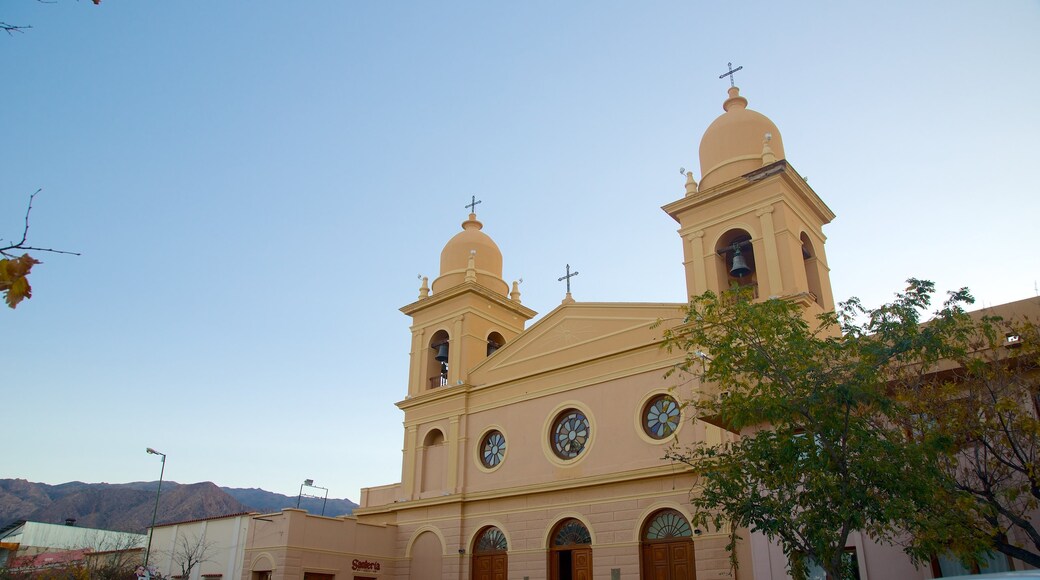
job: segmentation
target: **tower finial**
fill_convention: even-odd
[[[471,219],[475,216],[475,206],[483,202],[480,200],[475,200],[475,196],[471,196],[471,203],[463,206],[470,209]]]
[[[772,134],[768,132],[764,134],[762,154],[762,162],[763,166],[769,165],[776,162],[776,157],[770,146],[770,142],[772,138]]]
[[[687,196],[693,195],[697,192],[698,186],[696,181],[693,176],[693,171],[688,171],[685,173],[686,177],[685,188]]]
[[[735,87],[734,73],[742,70],[743,66],[738,66],[736,69],[732,68],[732,62],[727,63],[728,68],[728,72],[723,74],[718,77],[723,80],[726,76],[730,77],[731,87]]]
[[[465,282],[476,282],[476,271],[475,262],[476,250],[471,250],[468,259],[467,268],[465,276]]]

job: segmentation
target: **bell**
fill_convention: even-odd
[[[443,342],[437,346],[437,353],[434,358],[441,363],[445,363],[448,359],[448,342]]]
[[[751,273],[751,271],[742,255],[739,247],[735,247],[734,249],[731,268],[729,272],[733,277],[741,278]]]

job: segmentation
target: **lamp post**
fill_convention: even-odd
[[[308,487],[317,489],[321,489],[325,491],[322,510],[321,514],[323,517],[327,501],[328,492],[328,488],[323,487],[319,486],[315,486],[312,479],[307,479],[301,484],[296,508],[299,509],[302,496],[302,491],[304,487]],[[315,496],[308,496],[311,497],[317,497]]]
[[[147,575],[151,544],[154,532],[154,528],[159,500],[161,492],[161,486],[164,473],[166,454],[157,451],[150,447],[145,450],[149,454],[160,455],[162,463],[160,478],[157,490],[155,505],[153,509],[153,515],[149,532],[147,545],[144,563],[144,567]]]

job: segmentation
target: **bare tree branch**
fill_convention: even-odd
[[[25,214],[23,231],[21,239],[15,243],[10,243],[5,246],[0,246],[0,255],[8,257],[15,257],[11,250],[32,251],[39,251],[52,253],[76,255],[82,255],[77,252],[38,247],[29,245],[27,243],[31,212],[36,195],[42,191],[42,188],[37,190],[30,195],[27,209]]]
[[[14,25],[4,22],[0,22],[0,29],[12,36],[15,32],[19,33],[23,33],[25,29],[33,28],[31,25]]]

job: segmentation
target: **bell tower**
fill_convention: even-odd
[[[780,297],[796,300],[804,305],[809,315],[834,309],[824,246],[826,238],[821,229],[836,216],[786,159],[781,135],[775,124],[762,114],[747,108],[748,102],[733,85],[723,105],[724,112],[705,131],[700,144],[701,182],[697,183],[691,171],[687,173],[684,197],[661,208],[681,225],[678,231],[683,243],[688,296],[699,295],[709,290],[719,293],[735,286],[749,286],[756,299]]]
[[[460,439],[466,415],[469,372],[524,330],[526,322],[537,313],[522,305],[517,282],[513,282],[512,291],[502,277],[502,254],[495,242],[482,230],[483,225],[471,212],[461,229],[445,246],[441,253],[440,274],[431,284],[423,277],[418,300],[400,309],[413,320],[407,397],[397,405],[405,412],[405,435],[402,486],[403,500],[452,495],[461,489],[464,442]]]

